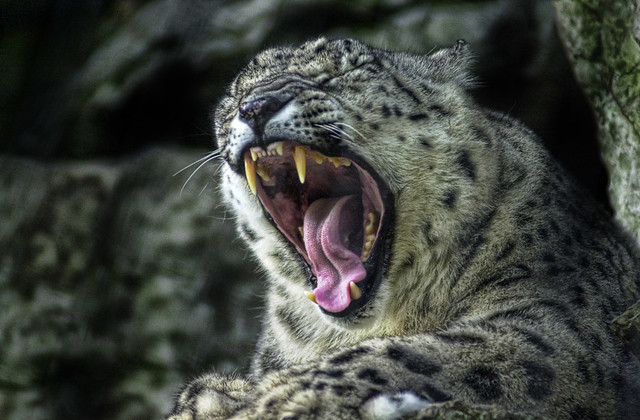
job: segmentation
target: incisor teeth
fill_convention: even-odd
[[[315,304],[317,304],[317,302],[315,296],[313,292],[311,292],[306,294],[306,297],[310,300]]]
[[[340,166],[341,162],[341,159],[338,157],[328,157],[327,159],[332,163],[333,163],[336,168]]]
[[[276,145],[276,151],[278,155],[283,156],[284,146],[283,142],[278,142],[274,144]]]
[[[300,182],[304,185],[306,174],[306,152],[304,147],[300,146],[295,146],[293,151],[293,155]]]
[[[256,164],[250,156],[245,156],[245,175],[251,191],[256,196]]]
[[[362,296],[362,292],[360,288],[353,282],[349,282],[350,295],[353,300],[358,300]]]
[[[251,149],[250,147],[250,152],[252,160],[255,161],[259,158],[264,157],[268,155],[268,152],[259,147],[252,147]]]

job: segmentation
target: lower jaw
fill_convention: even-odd
[[[364,263],[367,273],[367,277],[362,281],[357,284],[362,287],[362,296],[356,300],[352,300],[349,306],[341,312],[331,312],[326,310],[319,306],[320,310],[327,318],[342,324],[364,323],[366,319],[371,318],[375,307],[377,306],[378,292],[382,283],[388,275],[388,268],[392,253],[393,232],[394,220],[394,209],[392,205],[387,206],[385,221],[379,236],[380,243],[376,243],[373,248],[368,261]],[[312,290],[315,286],[312,280],[313,275],[311,270],[302,256],[300,257],[307,271],[309,278],[309,284]],[[391,203],[390,197],[387,197],[387,203]]]

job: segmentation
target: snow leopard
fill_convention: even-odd
[[[640,412],[640,363],[612,332],[610,321],[639,299],[640,261],[636,243],[549,154],[537,136],[518,121],[475,104],[472,94],[476,83],[470,69],[475,58],[464,40],[429,55],[376,49],[357,40],[319,38],[294,47],[271,48],[255,56],[235,78],[212,116],[221,166],[221,189],[237,223],[238,231],[264,269],[265,317],[248,376],[227,376],[211,371],[183,387],[169,419],[372,419],[429,418],[437,407],[454,402],[515,416],[557,418],[637,418]]]

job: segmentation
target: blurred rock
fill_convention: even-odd
[[[120,162],[42,164],[34,161],[0,158],[0,210],[3,216],[0,239],[0,334],[3,343],[0,352],[0,413],[2,418],[30,419],[75,418],[156,418],[168,410],[177,385],[211,364],[228,372],[246,368],[258,329],[260,283],[255,281],[255,268],[235,234],[233,223],[227,220],[216,190],[211,165],[198,171],[181,190],[193,167],[175,177],[171,175],[199,158],[198,154],[162,149]]]
[[[610,189],[611,201],[619,220],[640,240],[640,1],[619,2],[608,0],[596,0],[588,3],[572,0],[557,0],[555,4],[557,11],[560,32],[577,77],[589,99],[597,117],[598,131],[604,157],[611,179]]]

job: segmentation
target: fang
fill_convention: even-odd
[[[362,294],[362,293],[361,289],[353,282],[349,282],[350,295],[353,300],[357,300],[361,298]]]
[[[257,188],[256,183],[256,163],[248,155],[245,159],[245,173],[248,184],[252,193],[256,195]]]
[[[306,175],[306,152],[304,147],[300,146],[295,146],[293,152],[294,159],[297,171],[299,178],[301,184],[304,184]]]

